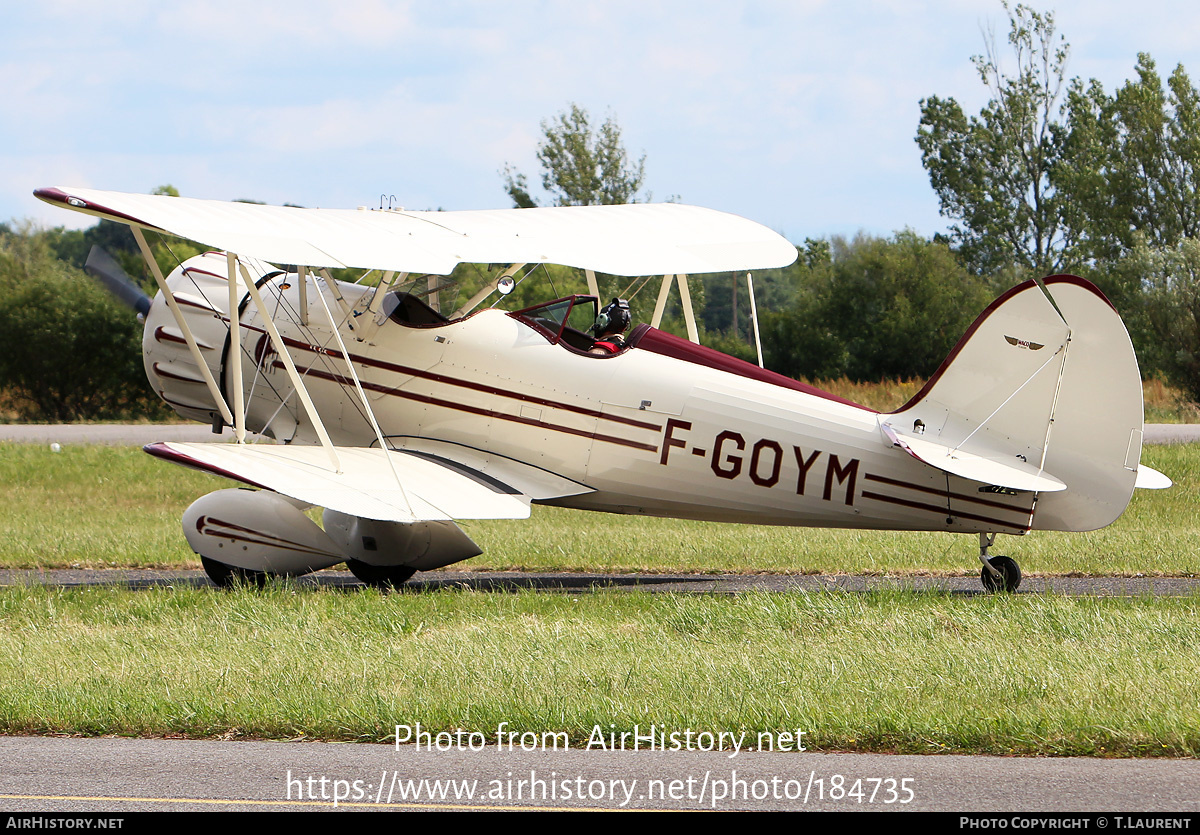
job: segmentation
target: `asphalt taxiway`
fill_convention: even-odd
[[[0,809],[7,812],[97,812],[294,810],[349,811],[502,809],[912,811],[1035,813],[1039,812],[1200,813],[1200,761],[1151,759],[1017,758],[946,755],[906,755],[710,750],[629,750],[543,749],[520,751],[488,744],[473,750],[427,750],[414,745],[154,739],[0,738]]]
[[[883,589],[902,589],[970,596],[985,594],[977,573],[967,576],[885,575],[708,574],[625,574],[546,572],[439,570],[417,574],[395,593],[418,594],[460,589],[504,594],[525,589],[552,593],[583,594],[601,591],[737,595],[752,592],[814,592],[835,590],[861,592]],[[201,570],[107,569],[61,569],[39,570],[1,569],[0,586],[36,584],[60,587],[118,586],[137,590],[182,585],[216,588]],[[1050,593],[1073,596],[1138,597],[1185,596],[1200,593],[1200,577],[1057,577],[1025,577],[1017,594]],[[364,586],[347,571],[327,570],[285,580],[298,588],[360,589]]]

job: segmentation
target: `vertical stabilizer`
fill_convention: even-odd
[[[1063,275],[1044,279],[1045,292],[1032,280],[1011,288],[982,313],[923,389],[908,404],[886,418],[887,427],[903,440],[905,436],[995,461],[1007,461],[1065,483],[1066,490],[1040,493],[1032,524],[1037,529],[1088,531],[1108,525],[1122,513],[1133,491],[1140,457],[1143,413],[1140,375],[1130,339],[1114,307],[1094,285],[1080,278]]]

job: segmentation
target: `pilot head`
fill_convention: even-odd
[[[608,335],[621,334],[628,328],[631,322],[631,316],[629,304],[625,299],[613,298],[611,302],[602,309],[597,317],[593,330],[597,339],[601,339]]]

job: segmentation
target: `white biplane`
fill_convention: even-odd
[[[977,533],[985,587],[1015,590],[1021,573],[1013,559],[988,553],[997,535],[1042,530],[1085,531],[1109,525],[1123,512],[1135,487],[1168,487],[1169,479],[1140,463],[1144,411],[1137,360],[1120,316],[1098,289],[1082,279],[1061,275],[1013,286],[982,313],[922,390],[898,411],[882,414],[697,344],[687,274],[782,267],[796,259],[796,248],[779,235],[741,217],[677,204],[450,212],[303,209],[51,187],[34,192],[42,201],[130,225],[161,290],[145,313],[144,360],[151,385],[180,416],[234,428],[235,443],[155,443],[145,448],[150,454],[260,488],[222,490],[200,498],[183,516],[185,535],[213,580],[299,574],[342,563],[366,583],[389,585],[481,553],[454,520],[528,517],[531,502],[600,511],[755,524]],[[653,322],[636,326],[615,353],[593,352],[598,304],[596,271],[621,276],[663,276]],[[492,293],[505,294],[523,267],[545,262],[585,270],[590,291],[513,312],[479,306]],[[511,264],[465,306],[446,316],[432,294],[404,291],[418,275],[432,287],[460,263]],[[216,248],[162,276],[142,230],[171,233]],[[691,338],[681,339],[657,328],[672,281],[677,280]],[[375,286],[334,281],[328,270],[345,266],[380,272]],[[324,507],[322,530],[302,510]],[[248,432],[267,434],[277,443],[246,443]]]

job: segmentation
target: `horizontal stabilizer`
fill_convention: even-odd
[[[341,471],[334,473],[325,449],[319,446],[169,443],[155,443],[144,448],[151,455],[276,492],[313,505],[364,518],[405,523],[457,519],[516,519],[530,516],[529,496],[498,480],[460,465],[450,466],[428,456],[358,447],[336,447]]]
[[[881,428],[890,441],[918,460],[953,475],[990,485],[1021,491],[1052,492],[1065,490],[1066,484],[1018,457],[1000,452],[987,452],[977,449],[969,452],[962,449],[956,449],[921,437],[898,434],[892,426],[884,423]]]
[[[1173,484],[1172,480],[1164,474],[1144,464],[1138,464],[1135,486],[1136,488],[1145,489],[1165,489],[1171,487]]]

